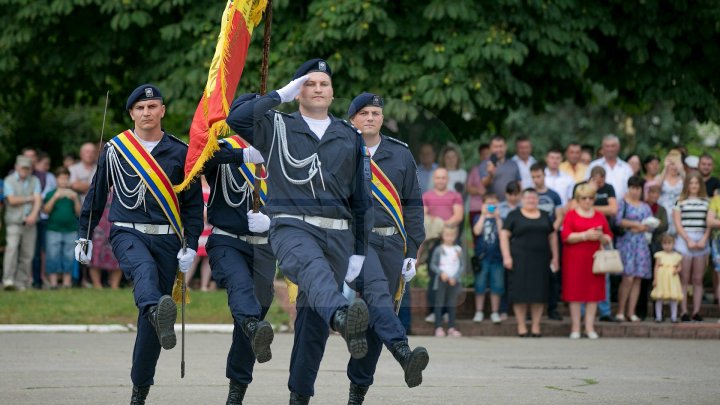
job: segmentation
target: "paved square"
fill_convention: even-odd
[[[613,339],[571,341],[565,338],[522,339],[516,338],[447,338],[411,337],[411,346],[424,345],[430,352],[430,363],[420,387],[409,390],[404,384],[400,368],[388,353],[383,353],[373,385],[366,398],[366,404],[574,404],[580,403],[615,404],[685,403],[694,404],[716,404],[720,399],[720,342],[713,340]],[[131,388],[129,373],[134,334],[126,333],[5,333],[0,335],[0,402],[8,404],[128,404]],[[186,336],[186,378],[180,379],[180,345],[160,356],[155,381],[148,398],[148,404],[223,404],[226,398],[227,382],[224,369],[231,335],[194,333]],[[273,359],[268,363],[256,366],[255,381],[248,389],[245,404],[287,404],[288,392],[286,386],[292,335],[278,334],[273,345]],[[331,335],[316,386],[316,394],[311,403],[322,404],[346,404],[348,384],[345,369],[349,356],[340,337]]]

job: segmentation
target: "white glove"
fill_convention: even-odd
[[[191,267],[196,255],[196,251],[190,248],[185,248],[187,249],[182,249],[178,252],[177,256],[179,269],[182,273],[187,273]]]
[[[270,222],[270,218],[266,215],[260,212],[253,212],[252,210],[247,212],[249,230],[254,233],[263,233],[269,230]]]
[[[352,255],[349,259],[349,263],[347,272],[344,280],[348,283],[350,283],[355,280],[358,276],[360,274],[365,257],[364,255]]]
[[[251,163],[255,164],[264,163],[264,159],[258,150],[251,146],[243,149],[243,159],[244,163]]]
[[[300,94],[301,88],[308,79],[310,75],[305,75],[301,77],[296,79],[295,79],[290,82],[285,86],[277,91],[283,103],[292,101]]]
[[[416,271],[415,266],[416,260],[411,258],[407,258],[403,260],[402,275],[405,282],[410,282],[415,275],[416,275]]]
[[[83,264],[89,264],[91,260],[92,256],[93,245],[92,241],[84,238],[76,240],[76,245],[74,253],[75,253],[75,260]],[[87,244],[87,253],[84,249],[85,244]]]

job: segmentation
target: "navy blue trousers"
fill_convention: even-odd
[[[213,234],[208,238],[207,249],[213,277],[220,287],[225,288],[228,296],[228,305],[234,321],[234,326],[232,342],[228,355],[226,369],[226,377],[238,383],[249,385],[252,381],[252,376],[255,360],[249,340],[243,331],[241,325],[246,318],[251,317],[258,319],[264,319],[272,302],[273,296],[273,282],[275,271],[275,261],[268,245],[251,245],[232,237],[217,234]]]
[[[370,237],[370,248],[366,257],[360,276],[352,283],[351,287],[359,292],[368,305],[369,313],[369,327],[366,333],[366,337],[368,344],[368,353],[363,359],[350,358],[347,369],[347,375],[351,382],[364,386],[371,386],[383,344],[389,348],[395,343],[407,340],[404,326],[394,312],[393,300],[401,279],[402,267],[404,256],[404,244],[401,234],[385,237],[372,233]]]
[[[270,244],[278,260],[280,269],[287,278],[298,285],[297,312],[294,341],[290,364],[289,390],[305,396],[314,396],[314,385],[329,334],[329,329],[334,313],[339,309],[347,306],[348,302],[341,293],[341,286],[347,271],[348,261],[354,245],[354,238],[350,230],[329,230],[313,226],[299,220],[287,218],[272,219],[270,234]]]
[[[133,354],[133,362],[131,372],[131,380],[135,386],[145,386],[154,384],[154,375],[161,348],[156,332],[146,316],[149,307],[157,304],[161,296],[171,294],[178,266],[177,254],[181,246],[178,238],[175,234],[165,235],[147,235],[133,229],[123,228],[113,226],[110,235],[110,240],[113,252],[126,279],[132,281],[134,288],[133,292],[135,303],[138,309],[137,334]]]

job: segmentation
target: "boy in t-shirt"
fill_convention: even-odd
[[[74,249],[77,232],[77,218],[81,209],[80,199],[77,193],[70,188],[70,172],[64,167],[59,167],[55,172],[58,188],[50,192],[45,196],[43,211],[48,215],[46,244],[46,270],[50,284],[50,288],[54,289],[58,287],[58,275],[62,275],[63,287],[67,288],[71,287],[71,274],[74,263]]]
[[[493,323],[501,323],[501,318],[499,314],[500,297],[504,292],[504,271],[499,239],[499,229],[502,229],[502,220],[499,213],[497,197],[493,194],[486,194],[482,213],[474,219],[473,232],[475,236],[475,255],[481,264],[481,270],[475,274],[475,297],[476,311],[473,321],[481,323],[484,318],[483,309],[487,290],[490,289],[491,313],[491,319]]]

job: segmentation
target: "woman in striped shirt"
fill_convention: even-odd
[[[681,304],[682,313],[681,318],[682,322],[696,321],[701,323],[702,319],[699,313],[703,294],[703,276],[709,252],[708,242],[710,231],[706,222],[709,205],[704,181],[698,172],[691,172],[686,177],[681,194],[673,210],[673,219],[677,235],[675,243],[675,250],[683,256],[681,271],[681,281],[684,298]],[[689,281],[692,281],[693,289],[693,317],[688,316],[687,293]]]

